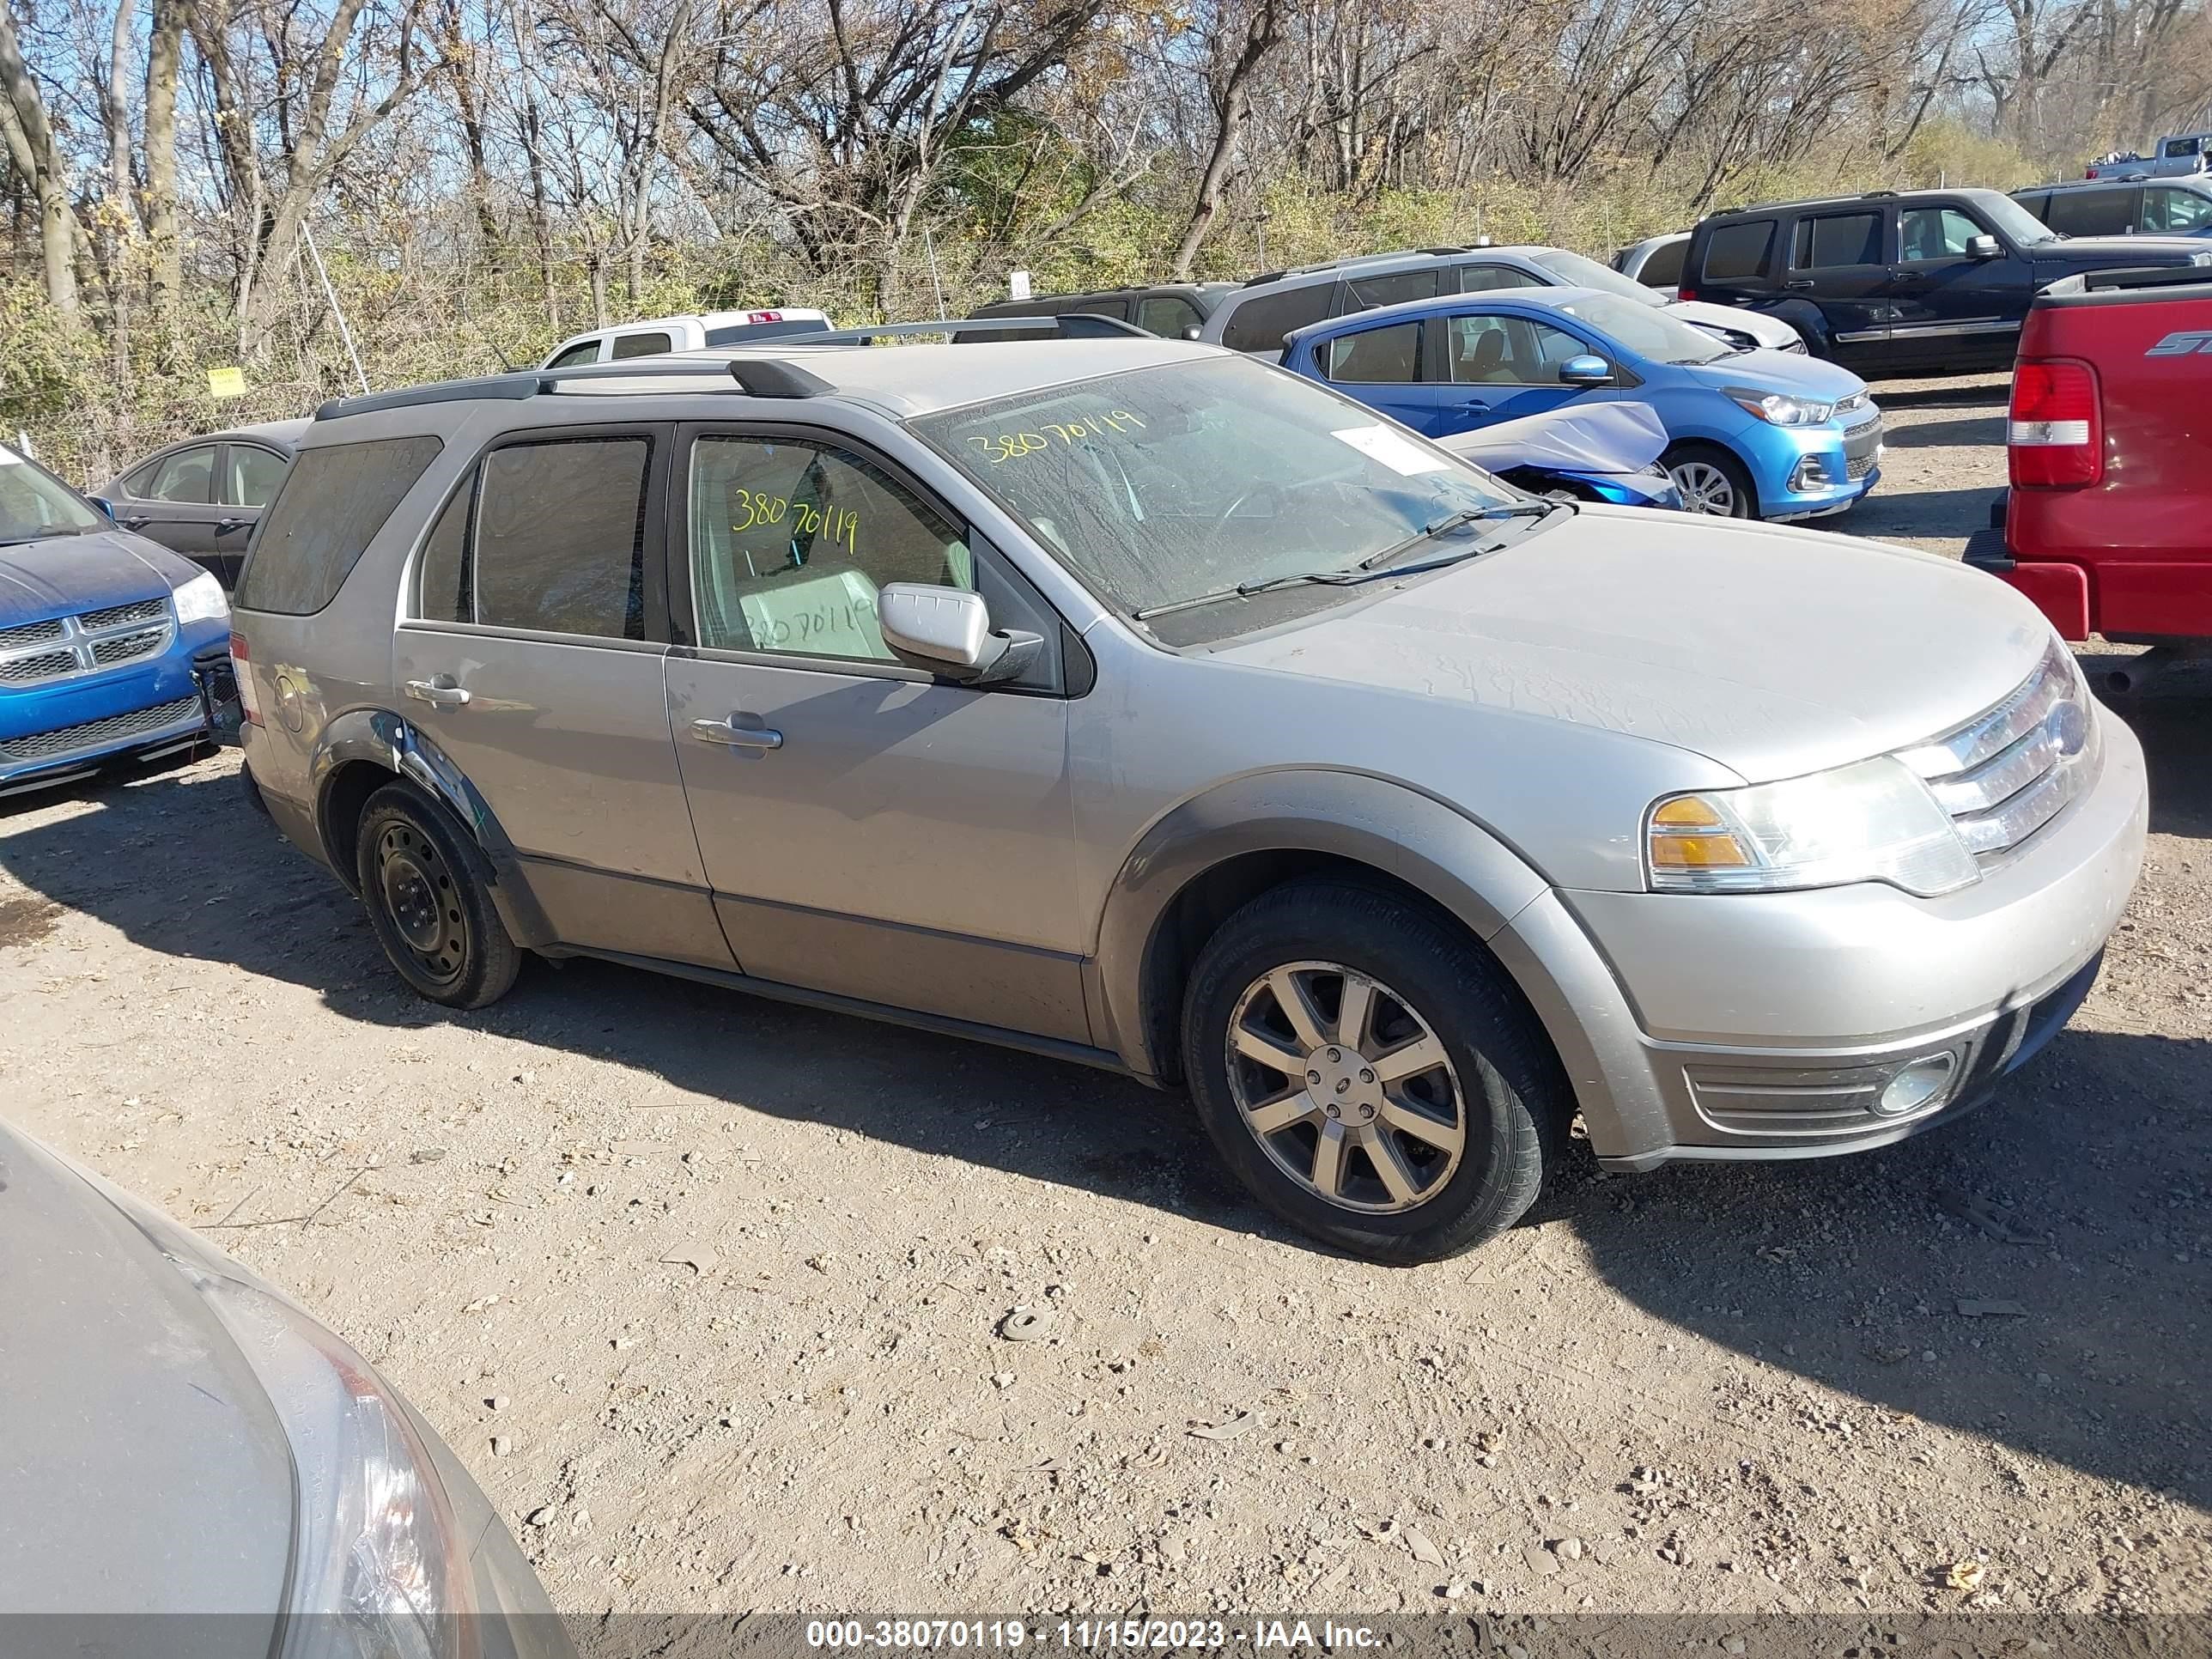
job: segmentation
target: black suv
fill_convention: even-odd
[[[2212,264],[2212,246],[2175,237],[2068,238],[2052,230],[2011,198],[1992,189],[1889,192],[1746,208],[1710,216],[1693,228],[1680,295],[1771,312],[1797,327],[1811,350],[1868,377],[1980,372],[2009,367],[2028,304],[2038,289],[2063,276],[2104,268]]]
[[[2031,186],[2012,191],[2012,198],[2053,229],[2070,237],[2161,234],[2202,237],[2212,233],[2212,175],[2193,174],[2167,179],[2126,178]]]
[[[1032,317],[1075,313],[1114,317],[1164,338],[1193,339],[1221,299],[1240,288],[1236,283],[1155,284],[1085,293],[1040,295],[988,304],[971,313],[973,318]],[[980,331],[963,331],[963,342],[994,337]],[[1034,337],[1008,333],[1003,338]]]

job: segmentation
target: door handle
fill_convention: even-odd
[[[768,728],[742,726],[736,724],[734,716],[729,720],[697,719],[691,722],[690,730],[696,739],[721,745],[760,751],[774,750],[782,746],[783,738],[780,732]]]
[[[216,521],[213,526],[213,533],[218,537],[246,526],[249,521],[234,518],[227,518]]]
[[[1812,279],[1790,279],[1785,283],[1785,287],[1790,289],[1811,289],[1815,284]]]
[[[118,521],[120,526],[127,531],[136,532],[142,529],[152,520],[146,515],[131,515]]]
[[[438,707],[456,707],[466,705],[472,700],[470,691],[460,686],[448,675],[441,675],[428,680],[411,680],[405,683],[405,694],[411,699]]]

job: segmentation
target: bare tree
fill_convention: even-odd
[[[36,200],[39,214],[43,269],[48,301],[62,316],[73,321],[77,312],[76,223],[70,198],[70,170],[56,139],[45,97],[22,56],[12,0],[0,0],[0,92],[5,92],[5,108],[0,108],[0,126],[4,126],[8,151],[16,173]]]
[[[1214,46],[1206,78],[1207,96],[1214,116],[1212,141],[1201,173],[1190,217],[1170,264],[1176,280],[1188,281],[1196,256],[1213,228],[1243,135],[1251,118],[1251,85],[1261,67],[1283,38],[1288,0],[1249,0],[1249,8],[1235,21],[1228,13],[1215,17],[1208,32]]]

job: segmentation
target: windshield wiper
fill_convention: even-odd
[[[1429,525],[1418,532],[1361,560],[1353,568],[1367,572],[1431,539],[1478,522],[1503,519],[1546,516],[1556,502],[1527,501],[1456,511]]]
[[[1377,580],[1414,575],[1448,567],[1493,550],[1486,543],[1430,559],[1385,570],[1374,568],[1379,563],[1449,530],[1480,521],[1505,519],[1544,519],[1559,508],[1574,509],[1575,502],[1562,501],[1531,501],[1485,508],[1465,509],[1449,515],[1426,530],[1348,568],[1287,574],[1246,582],[1134,611],[1133,620],[1146,621],[1170,614],[1300,585],[1358,586]]]

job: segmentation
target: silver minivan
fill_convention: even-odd
[[[1946,560],[1831,535],[1530,499],[1328,388],[1206,345],[1121,337],[1034,343],[799,347],[437,386],[325,405],[252,550],[234,605],[249,782],[283,832],[359,893],[394,968],[424,997],[466,1009],[503,994],[525,955],[592,955],[769,995],[997,1041],[1188,1090],[1223,1158],[1278,1216],[1379,1261],[1431,1260],[1490,1237],[1528,1208],[1577,1119],[1606,1166],[1816,1156],[1883,1145],[1958,1115],[2045,1043],[2085,996],[2138,871],[2147,820],[2142,757],[2037,611],[2008,588]]]

